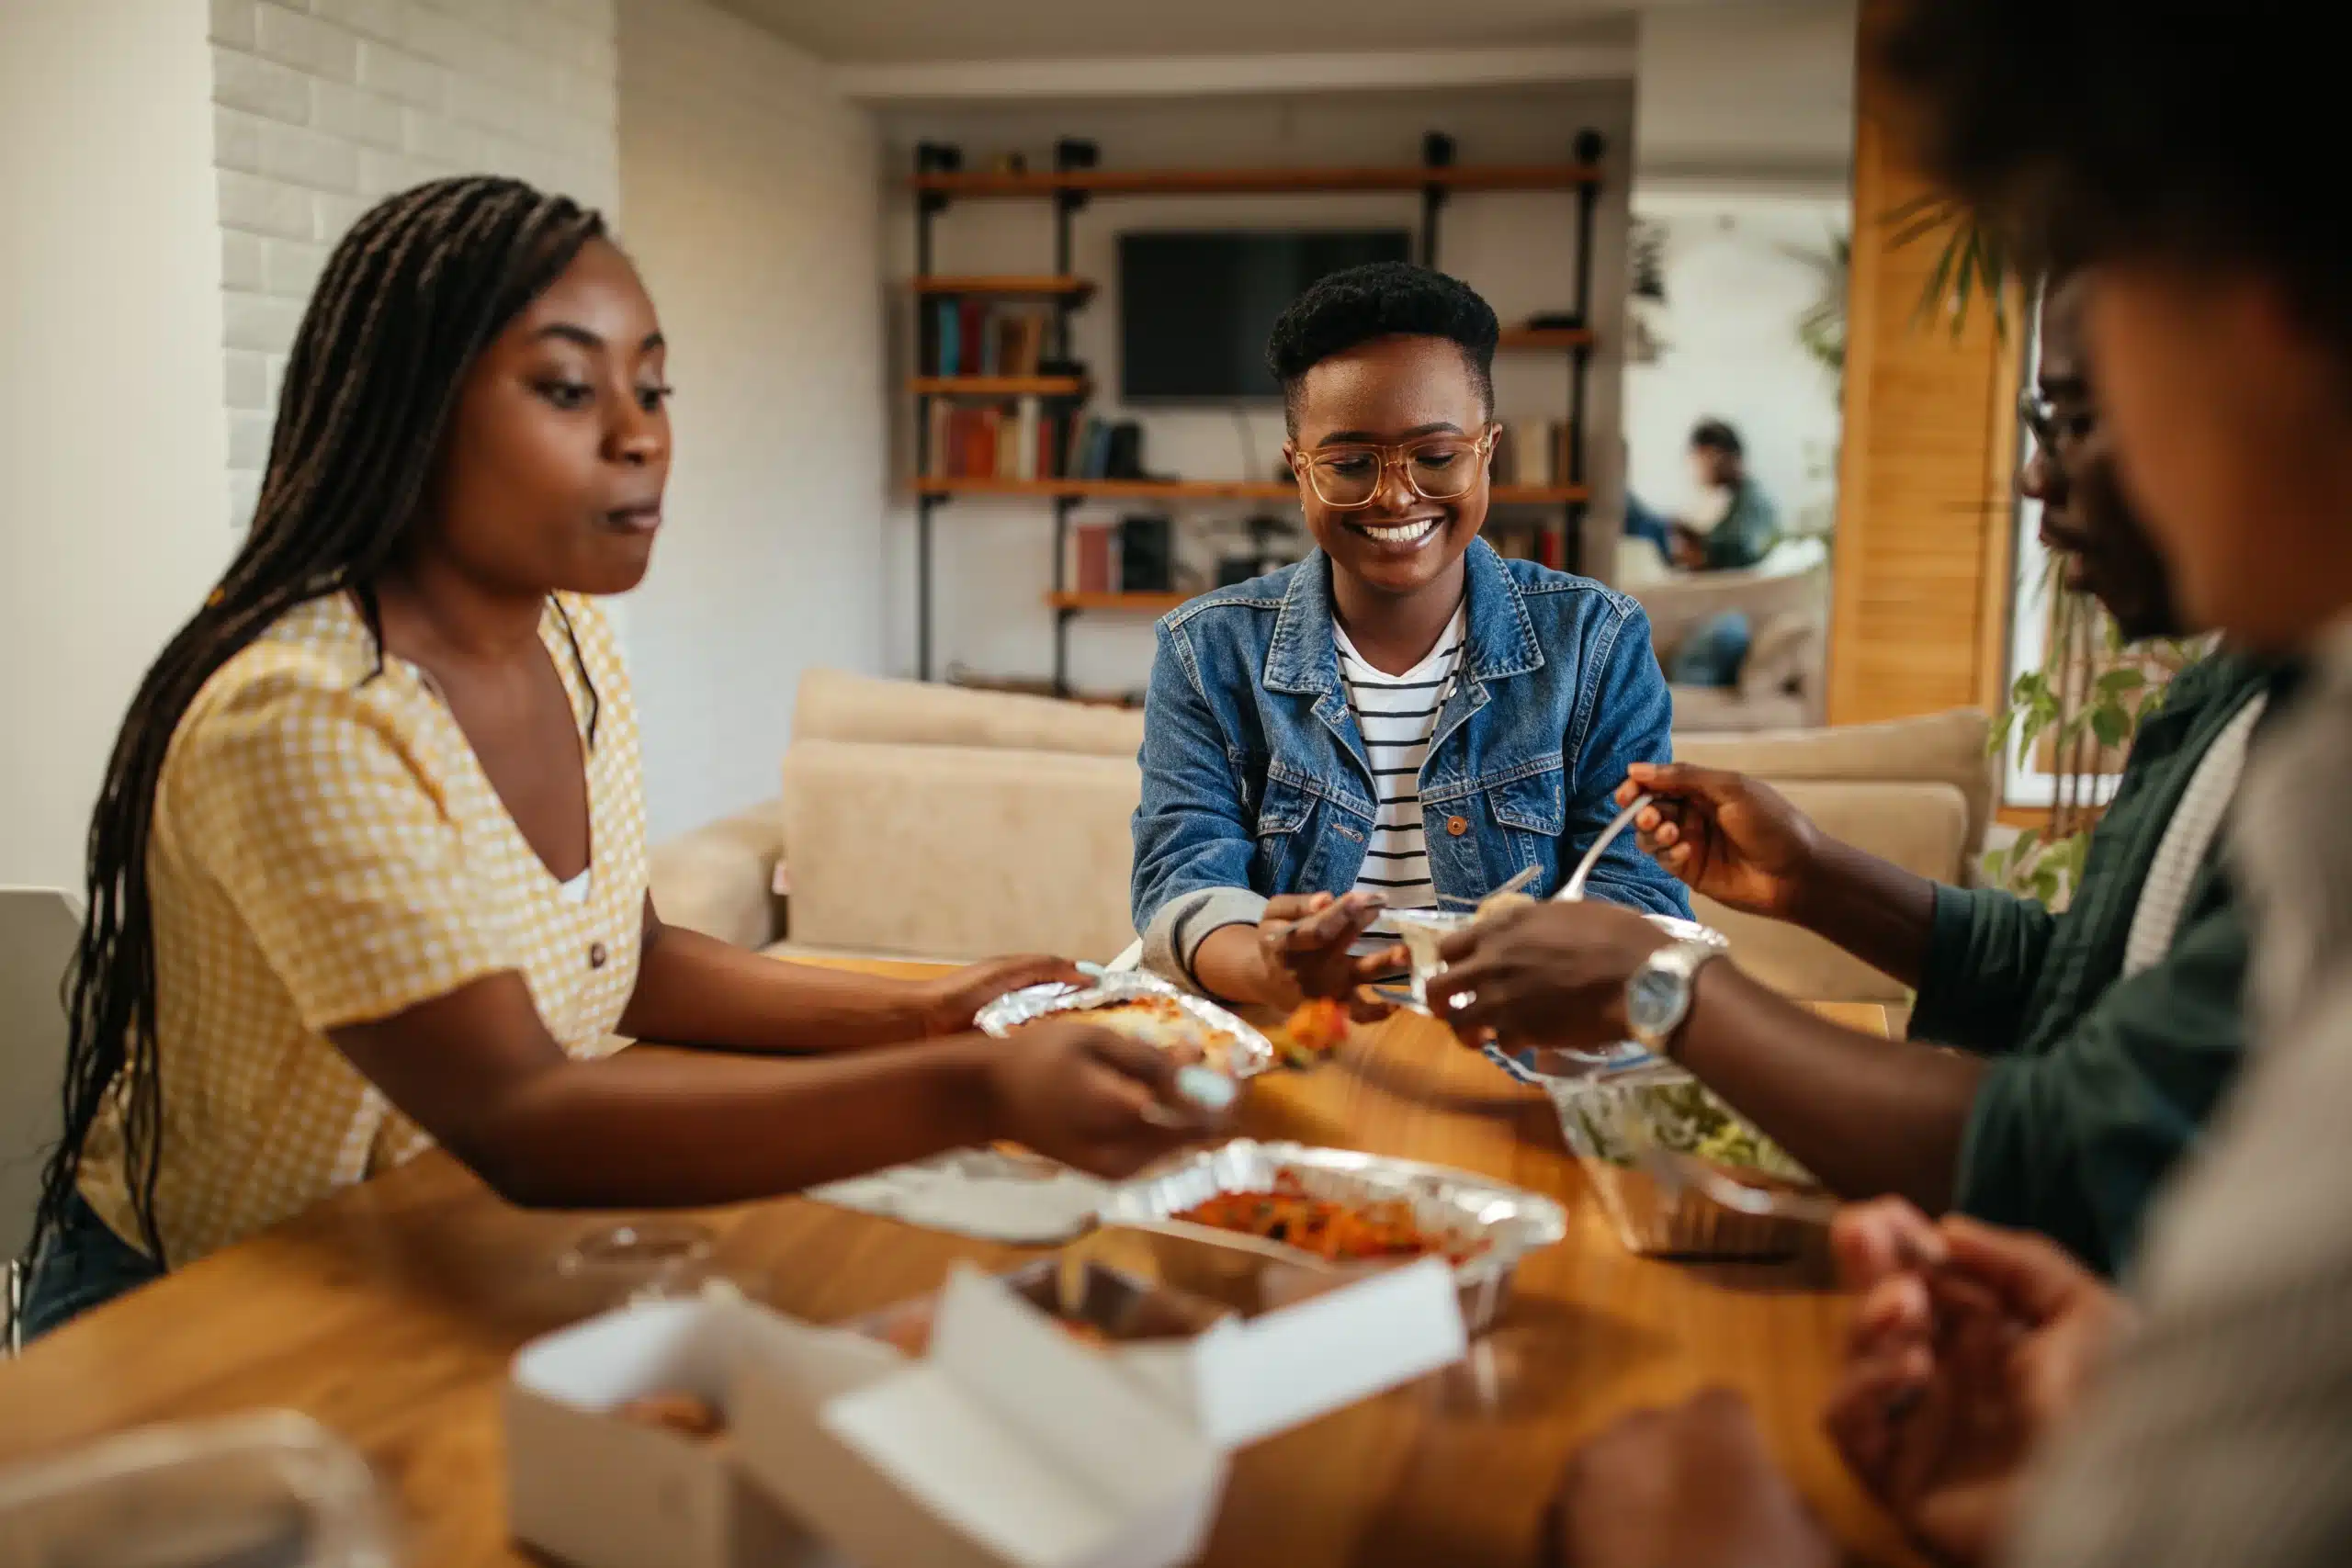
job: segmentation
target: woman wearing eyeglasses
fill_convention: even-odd
[[[1498,331],[1492,309],[1459,280],[1406,264],[1378,264],[1332,275],[1293,303],[1273,330],[1267,360],[1284,389],[1288,460],[1317,551],[1300,564],[1195,601],[1163,619],[1148,699],[1132,893],[1148,966],[1227,1001],[1291,1005],[1306,995],[1356,998],[1360,1014],[1379,1010],[1356,989],[1400,963],[1393,945],[1372,935],[1384,908],[1466,907],[1531,866],[1539,896],[1555,888],[1617,809],[1610,795],[1632,762],[1669,759],[1670,699],[1640,605],[1596,582],[1503,558],[1480,542],[1495,437],[1490,369]],[[1626,836],[1614,842],[1589,876],[1589,897],[1687,917],[1687,894]]]

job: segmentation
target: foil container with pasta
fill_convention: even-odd
[[[1138,1003],[1182,1016],[1183,1026],[1177,1032],[1202,1043],[1207,1063],[1238,1080],[1254,1077],[1274,1064],[1276,1048],[1263,1032],[1224,1008],[1142,971],[1106,973],[1083,988],[1057,983],[1032,987],[1008,994],[980,1009],[974,1021],[982,1032],[1001,1039],[1026,1024],[1061,1014],[1107,1009],[1135,1009]]]
[[[1100,1213],[1103,1225],[1172,1232],[1159,1258],[1162,1280],[1174,1288],[1221,1300],[1231,1300],[1230,1281],[1217,1273],[1246,1270],[1253,1261],[1248,1253],[1201,1245],[1216,1234],[1180,1216],[1221,1193],[1272,1192],[1285,1175],[1309,1196],[1352,1206],[1401,1200],[1409,1206],[1416,1228],[1447,1253],[1461,1256],[1453,1269],[1465,1325],[1475,1335],[1491,1326],[1503,1306],[1516,1269],[1525,1255],[1561,1241],[1566,1234],[1566,1212],[1553,1200],[1458,1169],[1348,1150],[1242,1139],[1193,1154],[1117,1188]],[[1321,1266],[1322,1260],[1299,1251],[1300,1259]]]

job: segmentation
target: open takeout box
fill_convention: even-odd
[[[962,1268],[942,1292],[927,1356],[918,1360],[853,1332],[806,1325],[727,1293],[628,1308],[535,1341],[517,1353],[505,1395],[511,1532],[518,1539],[582,1568],[1159,1568],[1196,1557],[1214,1519],[1232,1451],[1460,1359],[1467,1346],[1453,1279],[1442,1261],[1427,1260],[1365,1279],[1247,1322],[1227,1317],[1189,1340],[1090,1349],[999,1280]],[[725,1410],[727,1435],[703,1441],[615,1419],[616,1407],[655,1391],[695,1393]]]

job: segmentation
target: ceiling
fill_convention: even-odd
[[[1142,55],[1221,56],[1300,52],[1480,49],[1520,45],[1631,40],[1626,19],[1633,10],[1686,0],[1477,0],[1476,5],[1436,6],[1425,0],[719,0],[720,4],[829,61],[846,64],[1132,57]]]

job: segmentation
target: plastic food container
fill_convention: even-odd
[[[309,1418],[289,1411],[170,1425],[137,1430],[56,1458],[0,1471],[0,1563],[119,1568],[387,1568],[399,1561],[390,1516],[368,1465],[356,1452]]]
[[[1402,1199],[1410,1203],[1417,1227],[1464,1258],[1453,1267],[1464,1320],[1473,1336],[1490,1327],[1502,1308],[1517,1265],[1526,1255],[1565,1238],[1566,1211],[1548,1198],[1457,1169],[1353,1151],[1241,1139],[1202,1152],[1117,1189],[1102,1211],[1102,1224],[1144,1228],[1173,1224],[1182,1232],[1157,1252],[1162,1278],[1178,1288],[1215,1300],[1231,1300],[1232,1281],[1216,1275],[1221,1251],[1227,1271],[1255,1270],[1260,1255],[1207,1245],[1219,1233],[1176,1219],[1182,1213],[1219,1193],[1272,1191],[1279,1177],[1291,1176],[1309,1195],[1347,1204]],[[1314,1255],[1299,1250],[1297,1258],[1320,1265]]]
[[[1664,1190],[1637,1167],[1637,1152],[1644,1138],[1678,1152],[1707,1156],[1702,1145],[1724,1134],[1755,1143],[1767,1156],[1763,1165],[1718,1160],[1727,1173],[1745,1185],[1808,1190],[1811,1179],[1688,1073],[1662,1063],[1623,1071],[1538,1077],[1559,1112],[1565,1141],[1577,1158],[1624,1247],[1638,1255],[1685,1259],[1761,1259],[1785,1258],[1801,1250],[1805,1225],[1781,1215],[1756,1215],[1730,1210],[1698,1190]]]

